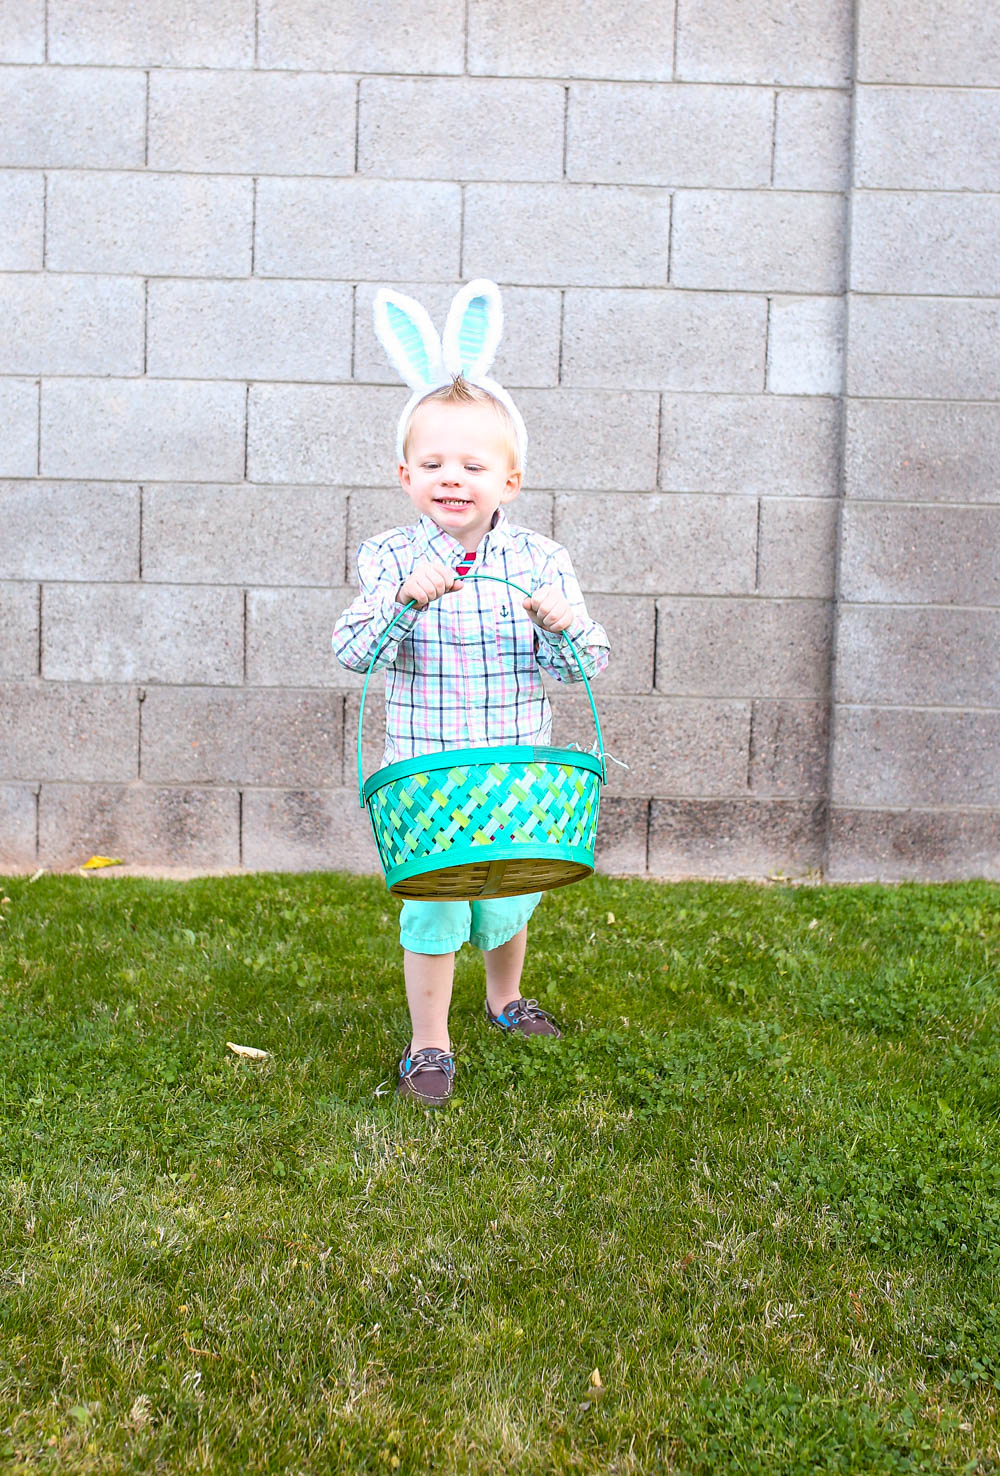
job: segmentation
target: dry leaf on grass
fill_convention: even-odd
[[[270,1054],[268,1051],[254,1047],[239,1044],[231,1042],[226,1042],[227,1048],[237,1056],[255,1059],[266,1059]]]
[[[83,863],[79,869],[80,871],[95,870],[118,865],[124,864],[123,858],[116,858],[99,855],[92,855],[87,861]]]

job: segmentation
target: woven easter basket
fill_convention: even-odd
[[[387,627],[372,657],[362,693],[358,734],[358,766],[361,806],[368,811],[388,890],[399,898],[424,900],[471,900],[511,896],[559,888],[593,874],[600,788],[606,777],[599,722],[591,688],[574,643],[562,633],[580,668],[597,731],[597,756],[572,749],[547,746],[517,745],[444,750],[389,764],[363,779],[362,736],[366,693],[377,659],[395,624],[412,605],[405,606]],[[509,581],[482,574],[465,576],[503,583],[527,593]]]

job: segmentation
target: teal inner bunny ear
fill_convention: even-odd
[[[481,293],[470,300],[463,315],[458,334],[458,344],[460,360],[464,372],[468,372],[477,362],[483,350],[489,330],[489,301]]]
[[[427,347],[418,327],[406,312],[390,301],[386,308],[388,322],[413,372],[412,382],[419,381],[426,384],[432,381],[434,367],[431,363]]]

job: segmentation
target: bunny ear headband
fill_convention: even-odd
[[[413,392],[401,415],[397,428],[396,451],[398,462],[404,461],[403,444],[409,419],[420,402],[435,389],[446,386],[457,376],[483,389],[504,405],[512,419],[517,437],[520,466],[523,470],[527,437],[523,420],[506,389],[486,376],[502,336],[503,320],[498,285],[487,279],[475,279],[459,290],[451,304],[441,338],[423,306],[414,299],[384,288],[377,293],[374,305],[374,329],[390,360]]]

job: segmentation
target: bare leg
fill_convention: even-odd
[[[412,1028],[412,1049],[416,1051],[430,1046],[450,1052],[450,1039],[448,1031],[448,1018],[454,975],[454,953],[436,955],[422,954],[404,950],[404,975]]]
[[[527,923],[519,933],[497,948],[484,952],[487,1000],[491,1012],[495,1015],[501,1012],[507,1005],[520,996],[520,983],[527,944]]]

